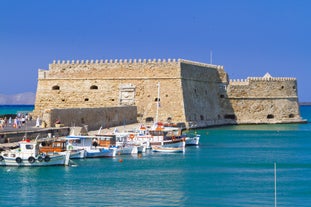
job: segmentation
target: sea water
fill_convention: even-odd
[[[32,168],[0,167],[0,206],[130,206],[243,206],[275,206],[275,183],[276,185],[276,202],[278,206],[310,206],[311,200],[311,123],[302,124],[254,125],[221,127],[196,130],[201,136],[200,147],[187,147],[185,153],[166,154],[151,152],[145,153],[141,156],[119,156],[115,158],[74,160],[73,165],[68,167],[57,166]],[[303,118],[311,120],[311,106],[301,106],[301,114]],[[276,163],[276,184],[274,180],[274,163]]]
[[[30,112],[34,110],[34,105],[0,105],[0,115],[11,114],[15,114],[20,113],[18,112],[25,113]]]

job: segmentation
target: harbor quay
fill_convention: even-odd
[[[9,148],[14,148],[18,146],[18,142],[21,141],[26,138],[29,139],[35,139],[38,135],[41,139],[43,137],[64,136],[68,135],[70,130],[70,127],[51,127],[47,128],[39,127],[36,126],[35,120],[30,120],[32,121],[27,121],[25,125],[20,127],[7,126],[3,128],[0,132],[0,151]]]
[[[26,138],[32,140],[36,139],[36,137],[42,138],[55,137],[59,137],[68,136],[72,127],[68,126],[63,126],[63,125],[51,127],[45,127],[41,126],[37,127],[35,121],[31,120],[32,121],[27,121],[27,125],[23,126],[20,128],[15,128],[12,126],[8,126],[0,131],[0,152],[6,149],[10,149],[18,147],[18,142]],[[111,133],[116,129],[121,132],[129,131],[133,131],[139,127],[140,123],[127,124],[127,125],[111,127],[103,128],[97,130],[87,131],[88,135],[96,135],[101,129],[101,133],[107,133],[107,134]],[[82,128],[81,126],[77,128]]]

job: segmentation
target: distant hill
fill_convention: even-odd
[[[311,105],[311,102],[301,102],[298,104],[303,105]]]
[[[16,94],[12,95],[8,95],[0,94],[0,105],[34,105],[35,101],[35,98],[36,94],[31,92],[26,92],[24,93]]]

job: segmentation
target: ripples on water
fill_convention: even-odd
[[[140,158],[136,156],[123,156],[112,159],[96,159],[74,160],[75,166],[71,167],[17,168],[6,167],[0,168],[0,200],[1,206],[257,206],[274,206],[274,162],[277,162],[277,188],[278,206],[308,206],[311,201],[311,154],[311,127],[309,122],[308,124],[234,126],[201,130],[196,131],[202,135],[200,147],[189,147],[184,154],[172,154],[150,153],[145,154]],[[307,117],[311,115],[309,108],[303,115]],[[120,158],[124,162],[119,162]]]

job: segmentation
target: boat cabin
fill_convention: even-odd
[[[96,135],[96,138],[95,138],[98,142],[98,146],[102,147],[106,147],[108,148],[114,146],[116,146],[116,135],[112,134],[110,135]]]
[[[19,148],[12,150],[8,152],[3,152],[3,156],[10,157],[16,157],[27,158],[31,156],[36,157],[34,156],[38,155],[39,149],[39,145],[35,142],[30,142],[28,139],[27,141],[23,141],[19,142]]]
[[[55,140],[57,141],[43,142],[41,143],[40,152],[41,153],[48,153],[61,152],[66,151],[66,141],[64,140]]]

